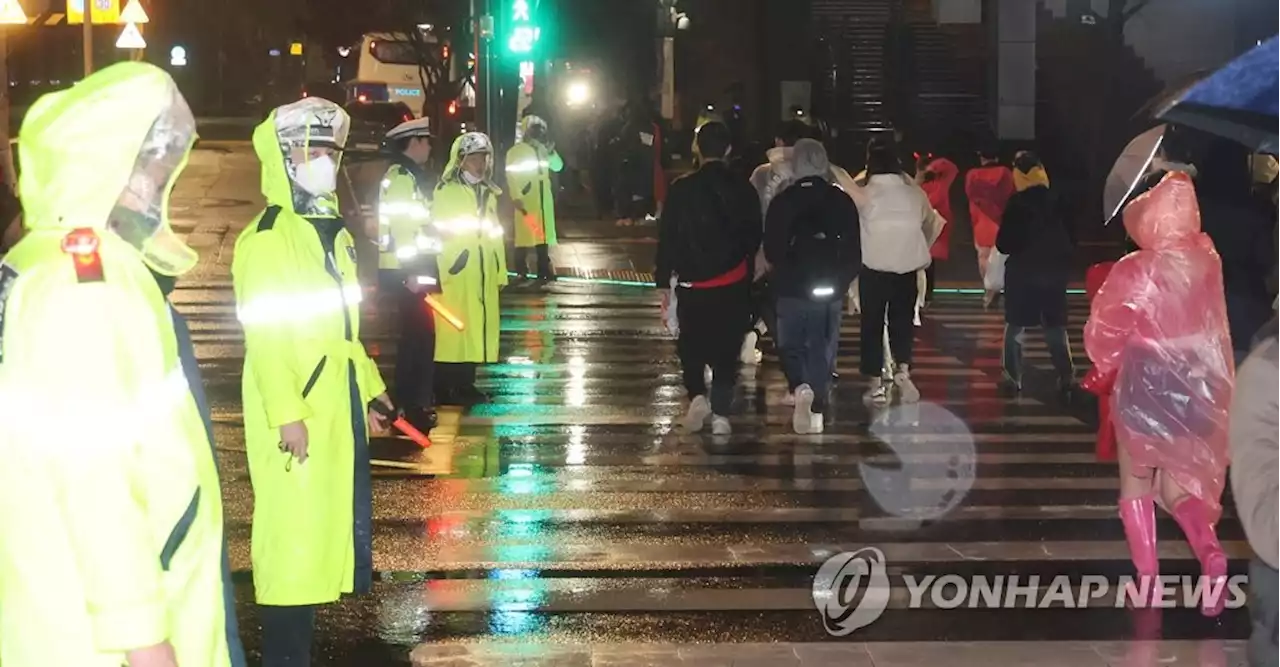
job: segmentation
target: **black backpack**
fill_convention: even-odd
[[[796,217],[791,226],[790,253],[796,275],[812,299],[819,301],[829,301],[841,298],[855,258],[846,257],[847,240],[843,235],[857,232],[831,217],[829,210],[824,204],[830,192],[820,191],[813,193],[802,213]],[[797,184],[791,187],[835,188],[833,186],[820,184],[808,185]]]

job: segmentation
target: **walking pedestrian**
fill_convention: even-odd
[[[995,249],[996,239],[1008,200],[1015,192],[1012,171],[999,162],[998,148],[992,144],[979,150],[980,166],[969,171],[966,176],[965,189],[969,202],[969,209],[980,276],[985,283],[988,271]],[[990,306],[999,292],[987,290],[984,296],[984,306]]]
[[[789,391],[795,398],[792,426],[798,434],[821,433],[835,359],[844,295],[861,265],[858,211],[850,197],[831,182],[831,171],[825,147],[814,139],[802,139],[794,145],[792,164],[797,181],[774,199],[767,213],[763,245],[777,293],[778,326],[776,336]]]
[[[858,280],[858,298],[861,321],[861,373],[871,381],[865,399],[879,403],[888,401],[888,388],[881,379],[885,363],[885,332],[895,363],[892,380],[906,403],[919,401],[919,392],[910,375],[914,343],[914,317],[918,291],[917,272],[930,264],[929,248],[941,230],[940,220],[929,203],[927,195],[903,172],[894,147],[889,142],[874,142],[868,146],[866,186],[857,201],[860,218],[862,268]]]
[[[1249,611],[1253,627],[1248,650],[1250,667],[1275,667],[1278,661],[1277,638],[1280,604],[1277,587],[1278,541],[1278,479],[1277,464],[1280,459],[1280,442],[1277,416],[1279,407],[1277,376],[1280,372],[1278,323],[1274,313],[1272,319],[1261,328],[1256,346],[1238,371],[1237,386],[1230,413],[1231,482],[1238,515],[1255,556],[1249,566]]]
[[[949,260],[951,227],[955,220],[950,194],[951,188],[959,173],[958,167],[951,160],[926,153],[917,155],[917,180],[927,196],[930,204],[945,222],[938,237],[930,247],[931,262],[926,271],[925,289],[922,303],[926,307],[931,303],[936,283],[936,271],[938,263]]]
[[[391,404],[378,370],[360,342],[360,299],[354,242],[339,213],[336,188],[339,153],[345,145],[350,117],[332,101],[311,97],[274,109],[253,134],[253,146],[261,162],[263,195],[268,206],[237,238],[232,268],[237,313],[245,332],[245,359],[242,383],[246,447],[254,498],[252,553],[254,589],[263,628],[263,666],[309,666],[316,606],[334,602],[344,593],[366,594],[372,586],[372,501],[368,439],[370,429],[385,432],[388,423],[373,402],[390,412]]]
[[[498,357],[500,314],[500,291],[508,282],[503,231],[497,212],[497,201],[502,192],[492,181],[492,142],[484,133],[467,133],[458,137],[451,147],[449,160],[437,189],[433,207],[434,222],[441,235],[443,248],[438,260],[441,271],[441,306],[435,313],[437,374],[440,402],[449,405],[472,405],[486,402],[490,399],[476,387],[477,364],[497,362]]]
[[[149,64],[127,62],[104,68],[70,88],[40,97],[25,116],[18,148],[23,168],[21,187],[27,233],[0,263],[0,458],[0,545],[0,662],[7,667],[239,667],[246,664],[238,635],[210,413],[187,325],[166,299],[176,278],[195,267],[198,257],[172,231],[164,204],[196,137],[195,119],[168,73]]]
[[[402,123],[389,132],[386,138],[392,149],[389,166],[381,182],[377,205],[380,279],[380,288],[398,302],[399,331],[395,375],[395,398],[410,423],[423,432],[429,431],[436,423],[433,393],[435,370],[435,328],[430,309],[424,301],[426,295],[440,293],[437,257],[442,249],[441,240],[430,222],[431,193],[434,185],[424,169],[432,152],[432,138],[427,117]]]
[[[526,274],[528,248],[534,248],[536,255],[537,280],[548,282],[554,279],[548,248],[557,243],[555,214],[555,200],[551,174],[560,172],[564,167],[564,162],[554,146],[548,142],[548,127],[546,121],[535,115],[530,115],[521,120],[522,140],[508,151],[506,161],[507,184],[515,207],[515,249],[514,260],[516,273],[522,277]]]
[[[700,432],[710,417],[713,435],[728,435],[731,431],[729,419],[739,363],[740,347],[751,316],[750,290],[751,266],[761,241],[762,227],[759,201],[749,182],[734,176],[724,161],[731,149],[730,131],[723,123],[710,122],[702,126],[694,137],[700,168],[672,184],[660,223],[655,273],[656,286],[664,292],[664,312],[668,306],[666,292],[674,275],[677,282],[678,349],[690,404],[684,423],[690,432]],[[712,371],[712,388],[709,402],[703,370],[709,365]]]
[[[795,181],[795,175],[792,163],[792,147],[801,139],[809,136],[813,129],[801,121],[793,119],[782,123],[777,130],[773,148],[766,152],[767,162],[756,167],[749,179],[759,196],[762,217],[766,215],[770,204],[776,195]],[[768,273],[769,266],[762,246],[755,259],[752,290],[753,310],[752,325],[744,339],[741,351],[741,361],[745,364],[759,364],[763,356],[758,349],[758,342],[765,334],[776,330],[776,320],[775,297]]]
[[[1023,347],[1027,328],[1041,327],[1057,377],[1059,391],[1067,398],[1074,384],[1074,370],[1067,334],[1067,290],[1074,247],[1074,241],[1051,190],[1048,176],[1038,157],[1034,153],[1023,151],[1015,159],[1014,180],[1017,192],[1009,200],[997,238],[997,250],[1007,256],[1005,272],[1005,326],[1003,346],[1003,379],[1015,393],[1023,389]]]
[[[1125,229],[1140,249],[1116,262],[1093,301],[1085,333],[1085,347],[1094,366],[1083,384],[1090,392],[1111,395],[1111,416],[1119,446],[1120,512],[1131,556],[1144,588],[1150,592],[1159,573],[1154,505],[1164,507],[1182,528],[1209,587],[1225,587],[1227,560],[1215,532],[1228,462],[1228,410],[1234,387],[1232,356],[1220,261],[1211,241],[1200,229],[1200,217],[1192,180],[1186,173],[1171,173],[1151,190],[1129,203],[1123,213]],[[1202,599],[1202,614],[1215,617],[1224,609],[1226,594]],[[1152,601],[1140,593],[1139,605]]]

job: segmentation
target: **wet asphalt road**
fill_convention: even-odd
[[[391,438],[374,441],[375,569],[380,573],[374,594],[327,607],[320,614],[316,665],[408,665],[413,648],[430,643],[441,664],[606,664],[555,653],[566,645],[636,642],[660,645],[759,642],[847,642],[827,635],[811,598],[812,575],[829,555],[872,544],[886,551],[891,583],[906,574],[1122,575],[1130,572],[1122,531],[1115,517],[1115,467],[1094,461],[1090,406],[1061,406],[1051,392],[1047,350],[1034,336],[1028,349],[1031,389],[1019,400],[997,394],[1001,317],[966,295],[943,296],[919,329],[915,374],[926,402],[959,417],[964,429],[938,427],[905,455],[877,434],[902,414],[867,411],[855,376],[860,339],[854,319],[844,322],[832,424],[820,438],[791,435],[790,410],[778,404],[786,385],[771,351],[760,366],[743,369],[732,438],[689,436],[673,425],[685,408],[673,343],[662,330],[653,290],[562,283],[546,288],[514,286],[503,294],[502,358],[481,373],[481,385],[495,400],[466,414],[447,413],[428,453]],[[176,223],[202,251],[203,263],[174,293],[174,303],[189,319],[214,415],[243,633],[251,651],[259,644],[248,558],[252,495],[243,454],[239,393],[243,346],[226,271],[235,232],[256,213],[256,166],[240,150],[200,151],[174,198]],[[1149,623],[1112,608],[986,611],[910,610],[892,599],[883,618],[849,638],[857,642],[1060,640],[1097,642],[1152,635]],[[1165,639],[1239,639],[1248,633],[1246,612],[1234,609],[1212,622],[1190,609],[1165,610],[1160,632]],[[395,340],[387,335],[389,316],[370,303],[365,340],[387,378],[396,360]],[[1159,520],[1165,574],[1195,574],[1195,564],[1171,519]],[[896,518],[884,498],[908,488],[914,500],[944,502],[948,510],[922,522]],[[1243,572],[1248,551],[1229,499],[1221,533],[1235,572]],[[928,490],[953,484],[957,456],[968,461],[972,486],[948,500]],[[1086,303],[1072,300],[1072,341],[1078,361]],[[498,647],[502,657],[449,662],[463,647]],[[592,253],[625,253],[603,239]],[[671,658],[615,664],[674,664]],[[686,658],[689,664],[731,664],[721,661]]]

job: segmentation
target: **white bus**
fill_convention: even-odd
[[[418,60],[413,45],[404,33],[370,33],[363,36],[357,53],[353,54],[358,58],[355,77],[346,83],[348,102],[404,102],[417,117],[422,114],[426,99],[419,71]],[[424,31],[424,38],[427,44],[436,44],[438,40],[432,33]]]

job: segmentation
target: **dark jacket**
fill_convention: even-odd
[[[666,288],[673,273],[683,282],[707,281],[730,271],[747,261],[747,279],[751,278],[750,263],[760,245],[762,225],[758,196],[748,181],[737,176],[722,161],[714,161],[672,183],[659,225],[659,238],[656,258],[655,279],[657,287]]]
[[[1052,191],[1048,187],[1038,186],[1016,193],[1009,199],[996,240],[997,249],[1008,256],[1005,268],[1005,281],[1007,285],[1015,282],[1065,286],[1069,278],[1074,248],[1074,238],[1060,211]]]
[[[768,208],[764,231],[764,254],[771,267],[770,282],[779,297],[807,298],[814,288],[811,269],[798,254],[797,243],[805,233],[811,235],[816,228],[827,238],[820,242],[838,244],[841,271],[834,286],[836,294],[844,294],[862,264],[859,214],[851,198],[844,192],[821,177],[807,177],[788,187],[775,197]]]
[[[1276,271],[1275,219],[1247,199],[1232,201],[1197,188],[1203,231],[1210,237],[1221,259],[1228,320],[1233,348],[1242,353],[1248,350],[1255,335],[1272,316],[1275,296],[1269,284]]]

